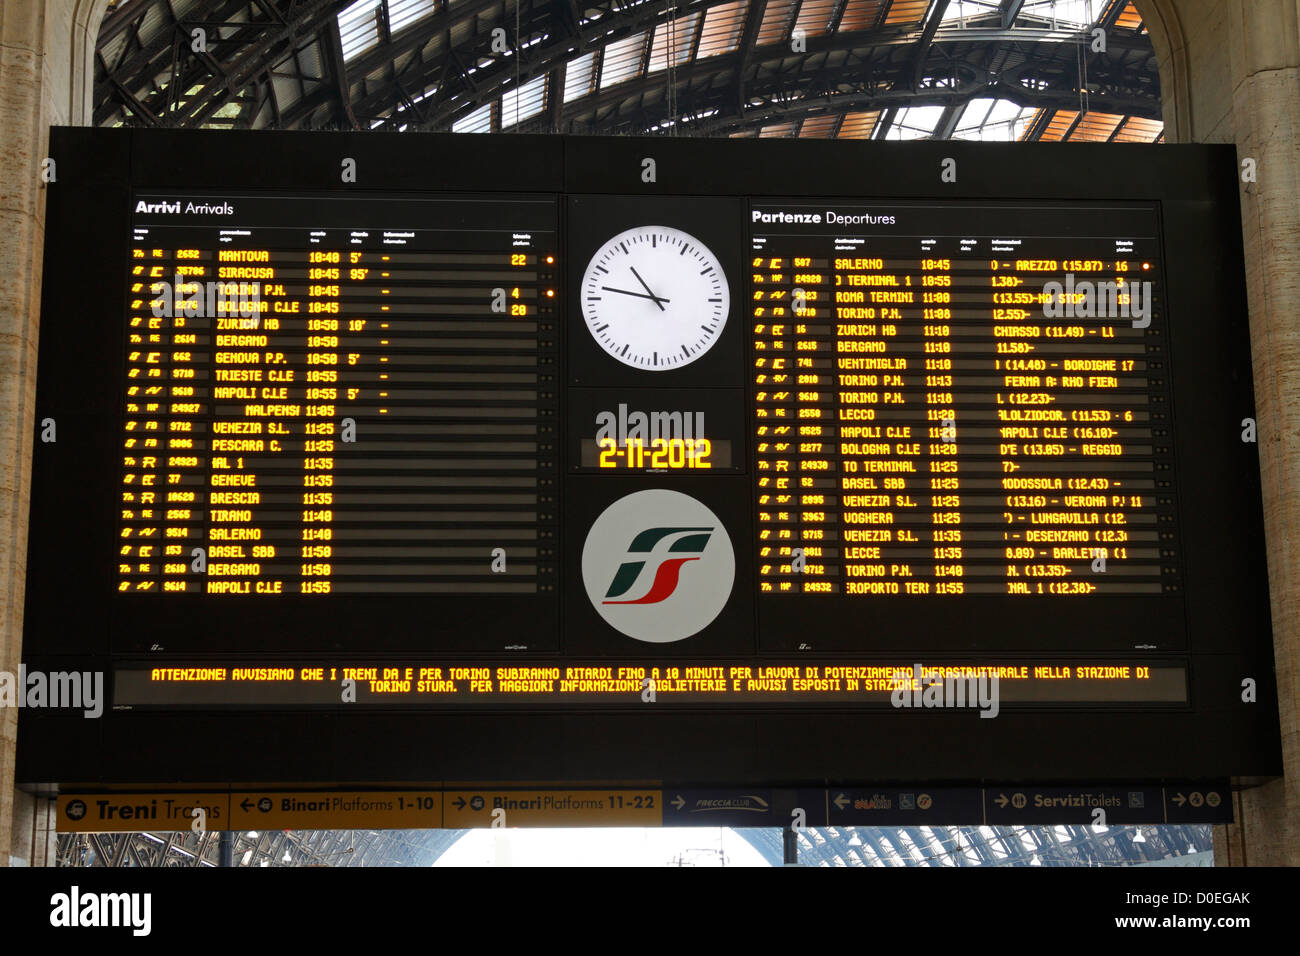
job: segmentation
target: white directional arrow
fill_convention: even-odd
[[[1000,794],[998,798],[994,802],[998,804],[1000,808],[1005,808],[1005,807],[1009,801],[1007,796],[1004,794]]]
[[[671,802],[674,807],[679,811],[685,806],[685,800],[681,795],[677,795]]]
[[[837,807],[842,810],[851,801],[841,792],[833,801]]]
[[[1186,802],[1186,798],[1182,793],[1177,793],[1171,798],[1174,803],[1180,807]]]

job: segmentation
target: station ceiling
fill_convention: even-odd
[[[1130,0],[476,0],[117,0],[103,22],[97,45],[94,123],[182,128],[409,130],[842,138],[1155,142],[1163,139],[1158,72],[1149,35]]]

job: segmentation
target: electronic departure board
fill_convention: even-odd
[[[754,208],[752,231],[753,332],[761,588],[766,593],[936,596],[1154,594],[1177,591],[1173,466],[1163,327],[1153,321],[1161,284],[1156,211],[1125,208],[874,207],[828,204]],[[1078,224],[1076,237],[1056,238],[1061,219]],[[1096,299],[1096,288],[1108,285],[1115,309]],[[806,556],[802,567],[790,559],[796,548]],[[1106,574],[1091,571],[1104,558]]]
[[[1231,150],[488,137],[228,134],[55,130],[60,179],[50,190],[25,630],[28,665],[104,671],[109,695],[89,748],[70,741],[67,719],[31,712],[23,732],[56,744],[19,764],[24,780],[139,780],[138,738],[214,732],[229,743],[187,757],[177,773],[207,779],[667,779],[760,786],[839,780],[1221,776],[1275,772],[1278,754],[1249,355]],[[248,731],[273,736],[257,759],[234,755]]]
[[[208,225],[185,194],[136,192],[129,261],[118,590],[125,593],[232,595],[430,594],[534,594],[554,582],[555,497],[556,216],[554,199],[432,198],[225,195],[201,206],[237,220]],[[501,575],[469,557],[497,546],[517,557]],[[194,549],[203,552],[202,571],[194,573]]]

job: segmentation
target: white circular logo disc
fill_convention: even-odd
[[[611,504],[593,523],[583,548],[582,571],[586,590],[594,608],[608,624],[629,637],[649,643],[670,643],[695,635],[713,621],[726,604],[734,584],[735,558],[729,536],[720,519],[706,505],[687,495],[661,488],[632,493]]]

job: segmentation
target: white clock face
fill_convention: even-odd
[[[581,289],[582,311],[588,330],[605,351],[628,366],[649,371],[660,371],[683,367],[704,355],[721,336],[729,310],[729,289],[721,264],[713,252],[692,236],[675,228],[651,225],[632,228],[615,236],[596,252],[584,272]]]

